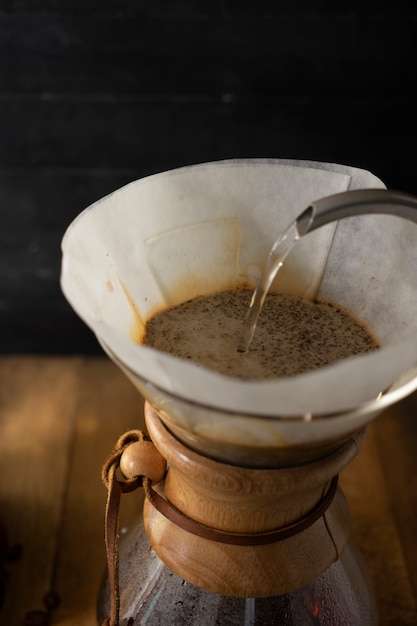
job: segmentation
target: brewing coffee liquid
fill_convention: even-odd
[[[346,311],[330,303],[306,300],[287,294],[267,293],[250,348],[246,353],[238,351],[239,340],[252,294],[250,289],[235,289],[196,298],[155,315],[147,323],[144,343],[162,351],[215,370],[222,374],[245,379],[260,379],[292,376],[333,363],[338,360],[369,351],[378,347],[377,341],[365,327]]]

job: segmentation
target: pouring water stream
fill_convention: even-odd
[[[249,349],[255,332],[257,321],[262,310],[265,299],[271,285],[277,273],[282,266],[286,258],[291,251],[296,242],[300,237],[296,221],[293,221],[290,225],[276,240],[273,245],[268,256],[266,264],[260,280],[253,294],[243,329],[240,338],[238,349],[239,352],[246,353]]]
[[[256,329],[256,325],[269,289],[277,273],[282,266],[286,258],[300,238],[316,229],[339,219],[366,214],[391,214],[417,223],[417,198],[409,194],[383,189],[365,189],[345,192],[333,195],[314,202],[301,213],[290,225],[287,229],[279,234],[270,251],[260,280],[253,294],[239,342],[238,347],[239,352],[246,353],[249,349]]]

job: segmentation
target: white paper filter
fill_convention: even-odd
[[[244,381],[229,378],[139,344],[144,322],[155,312],[199,295],[234,287],[249,280],[255,286],[273,241],[312,201],[354,188],[384,188],[383,183],[369,172],[335,164],[260,159],[216,162],[177,169],[135,181],[87,208],[69,227],[63,239],[62,288],[67,299],[115,361],[127,368],[146,398],[146,380],[170,394],[224,411],[246,414],[293,417],[308,414],[330,414],[348,411],[374,399],[417,361],[417,226],[400,218],[379,215],[350,218],[329,225],[305,236],[296,244],[275,281],[273,289],[329,299],[348,308],[374,331],[384,348],[303,375],[270,381]],[[185,415],[181,408],[177,417],[188,429],[206,431],[204,411]],[[233,434],[227,437],[239,439],[236,419]]]

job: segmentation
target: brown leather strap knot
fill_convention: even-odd
[[[120,465],[120,459],[124,451],[133,443],[150,439],[141,431],[133,430],[126,433],[120,437],[111,453],[103,464],[102,473],[102,480],[108,491],[105,518],[105,540],[109,582],[110,606],[110,617],[104,621],[103,626],[119,626],[120,603],[119,588],[119,555],[118,551],[119,539],[119,517],[120,499],[122,494],[131,492],[142,485],[143,477],[134,477],[120,480],[117,476],[117,471]]]
[[[121,436],[118,440],[113,450],[103,464],[101,478],[108,491],[112,482],[115,478],[118,482],[122,493],[128,493],[134,490],[138,487],[142,477],[138,477],[120,479],[115,476],[115,474],[120,465],[120,460],[125,450],[133,443],[140,441],[147,441],[151,440],[141,431],[137,430],[131,430]]]

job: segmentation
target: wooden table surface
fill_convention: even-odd
[[[50,610],[49,625],[94,626],[96,622],[96,600],[101,578],[105,570],[105,557],[103,537],[106,492],[100,477],[102,463],[121,433],[133,428],[143,428],[143,400],[131,383],[107,358],[11,356],[0,357],[0,518],[7,530],[9,547],[21,546],[21,556],[6,562],[7,581],[5,598],[0,615],[0,623],[9,626],[23,626],[28,611],[45,610],[45,596],[60,599],[56,607]],[[340,483],[350,505],[351,517],[351,537],[364,556],[376,595],[382,626],[417,625],[417,395],[413,394],[381,415],[370,425],[363,447],[353,462],[342,472]],[[123,497],[122,526],[141,512],[142,494],[135,493]]]

